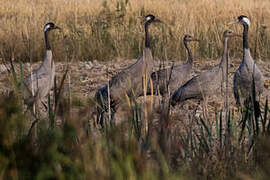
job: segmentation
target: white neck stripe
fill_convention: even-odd
[[[248,24],[249,27],[250,25],[250,21],[246,16],[245,18],[244,16],[243,21]]]
[[[50,27],[49,23],[48,26],[47,24],[44,28],[44,32],[46,32]]]

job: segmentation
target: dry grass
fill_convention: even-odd
[[[0,49],[1,55],[4,59],[8,59],[13,56],[16,60],[29,61],[36,61],[42,59],[44,46],[42,29],[44,24],[49,21],[52,21],[63,28],[64,34],[52,33],[53,46],[55,51],[56,60],[61,61],[70,59],[73,57],[78,60],[109,60],[113,58],[136,58],[140,53],[142,49],[143,29],[141,22],[143,16],[149,13],[154,14],[166,22],[167,26],[152,26],[151,33],[154,54],[160,59],[164,59],[166,52],[169,59],[185,59],[185,53],[181,40],[184,34],[188,33],[192,34],[201,39],[201,41],[195,52],[196,57],[205,58],[217,58],[221,52],[222,46],[221,39],[223,31],[228,28],[234,29],[241,34],[241,26],[235,26],[229,27],[225,25],[231,20],[242,14],[248,15],[251,19],[252,25],[250,29],[250,46],[256,58],[269,59],[270,55],[270,38],[269,34],[270,16],[270,3],[268,0],[242,0],[236,1],[232,0],[222,1],[204,0],[200,1],[194,0],[162,0],[158,1],[152,0],[139,1],[109,0],[105,1],[95,0],[73,0],[69,1],[61,0],[53,0],[44,1],[40,0],[30,1],[31,0],[6,1],[0,0],[1,4],[0,11]],[[241,39],[231,43],[232,49],[231,56],[241,56]]]

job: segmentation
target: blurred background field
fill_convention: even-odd
[[[0,0],[0,58],[6,65],[0,64],[0,179],[147,179],[240,179],[245,180],[256,179],[267,180],[270,176],[270,111],[269,107],[270,83],[270,4],[269,0],[126,0],[13,0]],[[223,97],[213,97],[209,102],[209,119],[203,119],[201,105],[196,101],[188,101],[184,106],[173,108],[168,116],[165,112],[166,108],[163,104],[144,102],[140,100],[130,100],[130,105],[121,110],[120,117],[125,123],[115,126],[108,126],[102,129],[95,121],[95,109],[96,103],[93,97],[97,89],[107,83],[110,78],[134,62],[141,53],[143,48],[144,29],[141,23],[144,15],[152,13],[164,21],[167,25],[151,25],[150,32],[151,44],[155,59],[166,60],[165,66],[169,68],[173,60],[186,60],[186,54],[182,41],[183,35],[189,33],[201,40],[199,44],[190,44],[195,58],[194,67],[194,75],[209,69],[219,62],[222,50],[222,35],[225,29],[231,29],[238,33],[242,34],[242,27],[225,25],[241,14],[249,15],[251,22],[249,42],[254,59],[262,60],[257,62],[265,77],[265,88],[260,102],[261,113],[259,118],[253,119],[253,111],[240,111],[236,108],[232,93],[232,77],[241,60],[242,52],[242,38],[230,40],[229,47],[231,60],[229,75],[229,93],[230,115],[228,119],[224,118],[225,111]],[[23,107],[20,94],[9,92],[15,87],[12,73],[7,71],[10,60],[15,61],[14,65],[18,80],[37,67],[43,58],[44,52],[43,25],[49,21],[53,21],[63,29],[63,33],[55,32],[50,34],[56,66],[57,86],[51,94],[49,110],[38,109],[37,117]],[[67,77],[63,79],[66,67],[66,62],[70,62]],[[28,127],[37,121],[34,133]],[[161,62],[155,61],[155,69],[159,68]],[[65,80],[63,88],[61,86],[61,79]],[[150,96],[144,99],[157,98]]]
[[[241,26],[232,26],[228,27],[226,24],[239,15],[244,14],[250,17],[251,21],[250,36],[250,46],[255,59],[261,59],[265,60],[270,58],[270,48],[264,48],[269,47],[270,41],[270,9],[269,11],[270,3],[268,0],[200,0],[146,0],[142,1],[136,0],[50,0],[46,1],[40,0],[27,0],[7,1],[1,0],[0,15],[1,28],[0,29],[0,51],[3,58],[7,59],[13,56],[14,59],[20,61],[37,61],[43,58],[43,36],[42,32],[43,26],[47,21],[52,21],[63,28],[64,33],[54,34],[52,38],[55,51],[56,61],[63,61],[73,56],[76,60],[94,60],[105,61],[121,57],[129,59],[138,57],[142,50],[143,40],[143,27],[141,24],[144,15],[151,13],[163,20],[166,24],[165,26],[155,25],[151,28],[151,34],[152,48],[155,56],[161,59],[179,59],[183,60],[185,56],[182,40],[183,35],[187,33],[192,34],[201,40],[199,44],[199,50],[194,51],[197,57],[204,59],[210,58],[215,59],[221,54],[222,44],[221,38],[224,30],[229,28],[237,32],[241,32]],[[231,42],[231,56],[241,57],[241,40]]]

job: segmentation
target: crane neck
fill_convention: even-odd
[[[188,45],[188,43],[185,39],[184,41],[184,45],[187,51],[188,55],[188,61],[187,62],[192,64],[193,62],[193,58],[192,53]]]
[[[245,22],[243,25],[244,30],[243,28],[243,49],[248,49],[249,48],[248,43],[248,31],[249,27]]]
[[[45,31],[44,33],[45,37],[45,44],[46,50],[51,50],[51,48],[48,36],[49,31]]]
[[[225,37],[223,40],[223,53],[222,58],[220,63],[220,67],[223,67],[225,64],[226,59],[228,55],[228,37]]]
[[[49,70],[50,69],[54,66],[53,58],[52,51],[47,49],[46,50],[44,59],[42,63],[42,67]]]
[[[145,24],[145,48],[150,48],[149,34],[148,29],[150,24],[151,23],[147,22]]]
[[[46,52],[43,63],[43,67],[47,69],[47,68],[51,69],[53,67],[52,54],[51,48],[48,35],[49,33],[49,31],[45,31],[44,33],[45,37],[45,44]]]

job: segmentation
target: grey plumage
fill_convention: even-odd
[[[228,49],[227,42],[229,37],[238,36],[238,35],[229,30],[228,30],[224,32],[223,36],[224,38],[223,42],[224,50],[223,48],[223,53],[220,64],[216,66],[210,70],[205,72],[203,72],[196,76],[191,79],[178,89],[175,91],[171,97],[171,105],[175,105],[189,99],[207,99],[208,97],[213,95],[217,93],[222,86],[225,74],[226,59],[228,56]]]
[[[186,62],[181,65],[175,66],[171,68],[162,69],[152,73],[151,76],[153,83],[153,90],[156,95],[158,91],[159,88],[159,92],[162,96],[163,95],[167,93],[167,86],[169,82],[169,88],[171,92],[173,92],[180,86],[188,80],[190,79],[190,76],[192,72],[193,62],[193,57],[190,49],[188,45],[188,42],[195,41],[200,41],[191,35],[185,35],[183,39],[184,44],[188,54],[188,58]],[[150,84],[148,87],[147,94],[151,94],[151,89]]]
[[[124,98],[126,94],[131,97],[131,96],[136,97],[142,93],[143,91],[143,77],[150,74],[152,70],[153,66],[153,60],[152,53],[150,49],[151,48],[145,48],[143,51],[143,55],[138,59],[136,63],[124,70],[111,79],[109,83],[110,87],[111,98],[119,103],[120,100]]]
[[[55,76],[55,67],[54,63],[52,59],[52,52],[49,50],[47,50],[46,53],[44,60],[40,67],[36,70],[35,70],[29,75],[24,79],[24,85],[25,89],[24,94],[24,98],[27,104],[33,104],[36,100],[41,99],[47,95],[52,87],[53,87],[53,80]],[[33,91],[33,96],[32,94]]]
[[[153,66],[153,60],[152,53],[150,47],[150,43],[148,35],[148,26],[153,22],[162,22],[153,15],[147,15],[144,20],[145,30],[145,47],[143,51],[143,55],[132,65],[125,69],[115,76],[109,81],[110,97],[110,103],[112,112],[111,116],[116,110],[116,105],[120,103],[125,97],[127,95],[134,98],[143,93],[143,80],[145,75],[149,76],[152,70]],[[108,96],[107,85],[98,90],[95,96],[97,103],[97,122],[102,124],[103,122],[104,115],[108,110]]]
[[[246,103],[250,102],[252,94],[252,90],[253,82],[255,83],[256,97],[258,100],[258,96],[263,92],[264,84],[263,76],[260,70],[256,64],[255,63],[251,55],[250,50],[248,46],[248,29],[250,25],[250,22],[247,16],[242,15],[238,17],[237,21],[233,22],[234,23],[238,23],[242,25],[243,25],[244,29],[243,30],[243,54],[242,61],[240,65],[234,74],[233,83],[233,90],[237,106],[247,105]]]
[[[45,40],[46,50],[45,56],[43,61],[39,68],[35,70],[29,75],[25,78],[23,83],[24,85],[24,95],[25,103],[31,105],[37,101],[37,100],[41,100],[43,98],[47,95],[54,84],[55,70],[55,65],[53,59],[52,51],[50,45],[48,37],[48,33],[50,30],[57,29],[61,29],[52,23],[47,23],[44,27]]]
[[[120,103],[124,99],[126,95],[130,97],[136,97],[143,92],[143,74],[149,74],[153,66],[153,60],[151,51],[149,48],[145,48],[143,52],[143,56],[140,57],[135,64],[125,69],[111,79],[109,82],[110,97],[111,119],[113,118],[116,111],[116,105]],[[107,113],[109,109],[108,104],[108,87],[106,84],[104,87],[100,88],[97,92],[95,96],[97,103],[97,122],[103,124],[104,118],[104,113]]]

